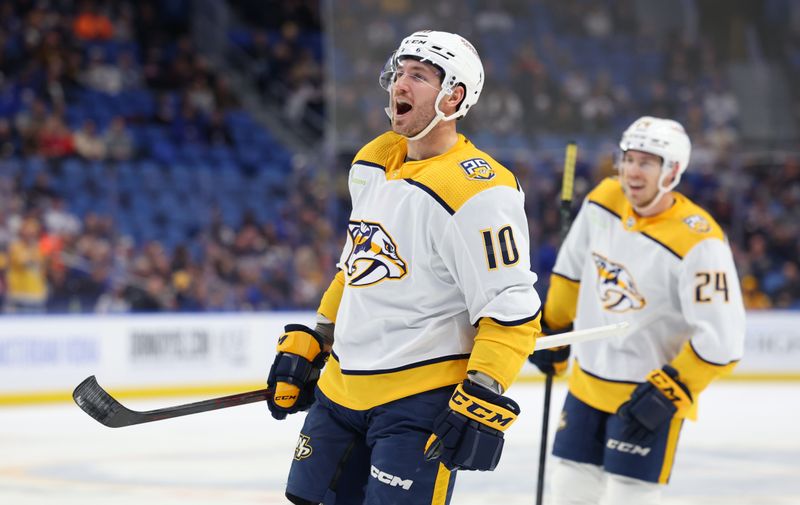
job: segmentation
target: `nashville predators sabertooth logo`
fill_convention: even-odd
[[[359,287],[372,285],[387,279],[401,280],[407,273],[407,263],[398,255],[397,246],[389,234],[377,223],[363,221],[351,222],[347,225],[352,245],[345,262],[347,278],[349,279],[349,285]]]
[[[598,282],[597,287],[599,296],[605,310],[618,313],[626,312],[630,310],[641,310],[646,304],[645,299],[638,291],[632,276],[624,266],[613,262],[593,251],[592,255],[598,274]]]

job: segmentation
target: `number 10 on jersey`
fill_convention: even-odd
[[[519,261],[519,254],[516,245],[511,226],[504,226],[495,234],[492,229],[482,230],[483,239],[488,268],[491,270],[496,269],[498,265],[498,260],[496,251],[499,249],[501,259],[503,266],[511,266],[515,264]]]

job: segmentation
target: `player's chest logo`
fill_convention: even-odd
[[[379,223],[363,221],[351,221],[348,226],[350,249],[345,262],[348,285],[359,287],[372,285],[387,279],[401,279],[407,274],[407,263],[400,257],[396,243]]]
[[[646,299],[639,293],[632,275],[623,265],[613,262],[593,251],[592,256],[598,274],[597,287],[598,294],[604,309],[611,312],[620,313],[632,310],[641,310],[646,304]]]

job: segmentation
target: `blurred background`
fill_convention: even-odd
[[[800,308],[800,131],[800,3],[789,0],[617,0],[458,0],[194,0],[6,0],[0,3],[0,299],[6,313],[91,313],[313,310],[334,272],[350,207],[345,183],[350,160],[360,146],[389,127],[383,109],[388,97],[376,82],[383,63],[402,37],[419,28],[456,31],[476,44],[488,74],[480,103],[458,127],[478,145],[514,171],[525,189],[533,244],[532,263],[543,295],[558,246],[558,192],[565,142],[576,139],[579,149],[577,199],[603,177],[614,173],[613,161],[620,133],[633,119],[646,114],[679,119],[694,143],[690,167],[678,189],[710,211],[729,235],[749,309]]]

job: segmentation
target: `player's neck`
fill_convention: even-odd
[[[458,135],[456,131],[455,126],[452,122],[442,122],[421,139],[413,141],[409,140],[407,144],[407,159],[415,161],[428,159],[443,154],[453,147],[458,139]]]
[[[652,217],[660,214],[671,208],[675,203],[675,198],[671,191],[661,197],[656,205],[643,211],[636,207],[633,208],[640,217]]]

